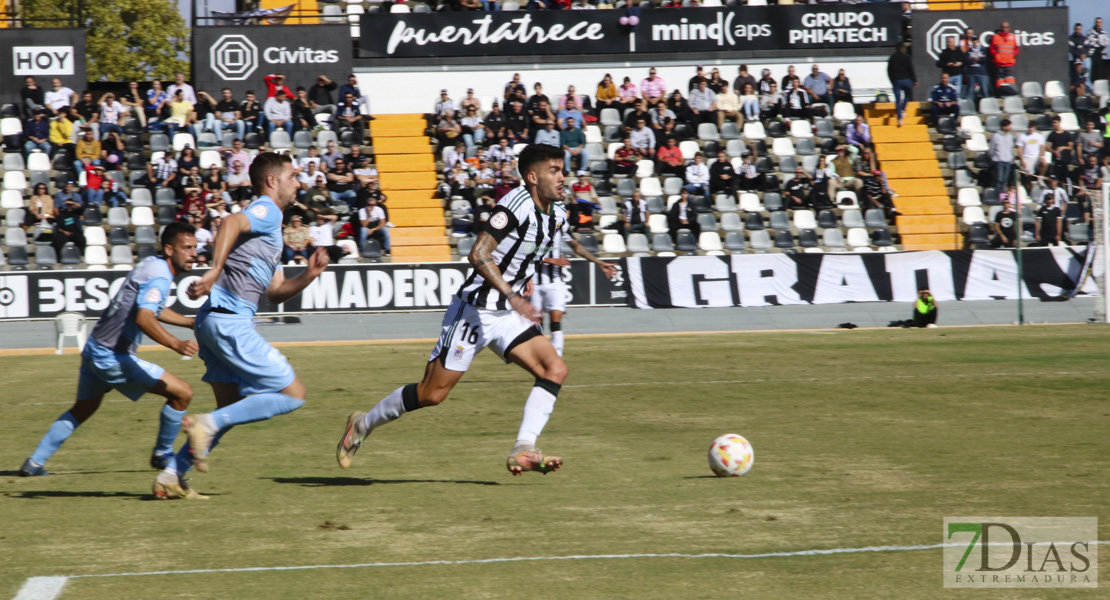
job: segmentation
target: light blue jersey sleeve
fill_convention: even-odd
[[[171,281],[163,277],[158,277],[150,280],[140,286],[137,301],[138,308],[143,308],[151,310],[156,316],[160,316],[164,308],[171,289]]]
[[[253,316],[277,270],[281,269],[280,260],[283,246],[282,233],[282,212],[269,197],[263,196],[243,210],[251,229],[240,236],[227,258],[223,270],[214,284],[207,304],[202,310],[219,308],[245,316]]]
[[[282,224],[282,214],[272,202],[255,202],[250,205],[246,211],[244,211],[250,223],[252,234],[265,235],[277,231],[280,235]]]

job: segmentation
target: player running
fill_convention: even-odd
[[[76,402],[51,425],[34,452],[19,469],[22,476],[48,476],[44,464],[74,432],[97,411],[106,393],[113,388],[135,402],[148,392],[167,398],[161,411],[159,430],[150,463],[153,468],[160,469],[173,459],[173,444],[193,393],[189,384],[158,366],[138,358],[135,354],[144,334],[160,344],[186,357],[197,353],[198,343],[176,338],[165,330],[160,323],[193,329],[194,319],[164,307],[175,275],[190,271],[196,258],[195,228],[189,224],[178,222],[166,226],[160,238],[165,259],[153,255],[139,263],[130,273],[93,330],[83,350]]]
[[[188,294],[194,299],[210,294],[197,314],[195,330],[206,372],[202,379],[212,386],[218,409],[212,413],[188,416],[182,421],[189,438],[174,460],[155,480],[153,491],[156,497],[164,499],[191,498],[183,477],[194,463],[199,472],[208,472],[207,455],[232,426],[264,420],[295,410],[304,404],[306,389],[282,354],[270,345],[254,328],[253,317],[264,293],[272,303],[279,304],[297,295],[327,267],[328,256],[322,247],[312,255],[305,270],[295,278],[285,279],[280,264],[282,252],[282,211],[292,203],[298,188],[298,182],[289,156],[263,152],[253,160],[249,170],[252,186],[261,196],[244,210],[224,220],[214,242],[212,268],[189,287]]]
[[[563,355],[564,344],[562,328],[562,319],[566,311],[567,287],[563,277],[563,269],[570,267],[570,260],[562,256],[562,247],[564,243],[576,254],[598,265],[607,278],[612,279],[617,273],[616,267],[597,258],[574,239],[570,232],[570,224],[565,222],[556,232],[556,237],[549,250],[537,267],[534,279],[533,292],[529,298],[533,307],[541,313],[541,328],[543,313],[548,313],[550,322],[551,342],[559,357]]]
[[[439,405],[466,372],[476,354],[487,346],[506,362],[514,362],[536,378],[525,405],[519,433],[507,460],[507,468],[514,476],[530,470],[547,474],[562,466],[562,458],[545,455],[534,446],[550,415],[569,369],[538,328],[540,316],[522,293],[529,287],[537,264],[555,241],[556,232],[566,226],[567,212],[559,201],[563,184],[563,151],[555,146],[529,145],[519,154],[518,167],[524,183],[502,198],[487,221],[486,230],[479,235],[468,258],[474,269],[454,297],[443,319],[441,337],[433,349],[422,381],[397,388],[368,412],[351,413],[336,453],[340,468],[349,467],[357,450],[374,429],[420,407]]]

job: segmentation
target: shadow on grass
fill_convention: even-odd
[[[350,477],[302,477],[282,478],[261,478],[268,479],[276,483],[300,485],[304,487],[366,486],[384,484],[410,484],[433,483],[466,484],[490,486],[496,486],[501,484],[491,481],[463,480],[431,479],[402,479],[388,480]]]
[[[703,475],[701,476],[686,476],[682,478],[684,479],[718,479],[719,477],[715,475]]]
[[[113,498],[143,500],[155,500],[154,496],[148,493],[144,494],[127,492],[95,491],[61,491],[52,490],[48,491],[28,491],[8,492],[3,495],[5,497],[27,499],[58,498]]]

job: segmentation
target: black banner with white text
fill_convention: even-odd
[[[634,28],[620,22],[626,11],[437,12],[424,14],[370,13],[362,15],[360,50],[364,58],[392,58],[527,55],[626,54],[765,50],[803,48],[826,49],[894,46],[901,41],[901,8],[895,4],[787,6],[642,10]]]
[[[921,287],[928,287],[938,301],[1016,299],[1019,295],[1017,262],[1013,251],[981,251],[977,250],[855,254],[784,254],[627,258],[625,272],[629,285],[629,306],[640,308],[689,308],[891,301],[912,302]],[[1059,247],[1023,250],[1023,275],[1021,293],[1026,299],[1061,300],[1078,286],[1087,249]],[[1083,282],[1079,294],[1098,295],[1093,279]]]

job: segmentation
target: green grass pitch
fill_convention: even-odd
[[[310,390],[307,405],[295,413],[232,430],[211,457],[211,473],[193,475],[192,486],[213,496],[208,502],[152,502],[149,460],[161,402],[151,396],[134,405],[115,393],[50,461],[51,478],[20,479],[14,472],[75,394],[78,356],[0,357],[3,383],[0,400],[0,598],[13,598],[27,577],[169,571],[652,553],[764,553],[801,550],[941,543],[944,516],[1099,516],[1101,541],[1109,539],[1110,387],[1107,330],[1094,326],[999,328],[583,338],[567,340],[568,379],[539,447],[566,458],[558,474],[510,477],[504,466],[531,382],[523,372],[484,352],[445,404],[406,416],[372,434],[349,471],[338,469],[333,452],[349,411],[367,409],[391,389],[419,378],[431,344],[301,347],[283,349]],[[1097,590],[947,590],[941,587],[941,550],[770,558],[628,558],[79,578],[69,580],[61,599],[176,598],[637,598],[1094,598]],[[756,465],[743,479],[714,479],[705,452],[716,435],[740,432],[755,445]],[[202,361],[181,361],[169,351],[143,353],[195,387],[194,410],[213,409],[212,393],[200,380]]]

